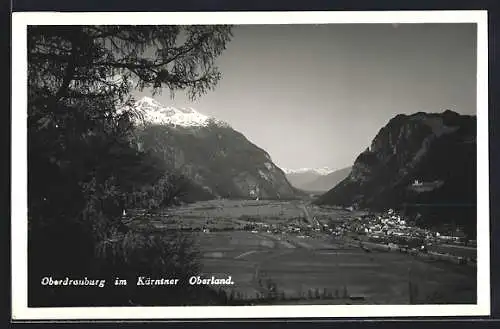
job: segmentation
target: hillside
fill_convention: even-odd
[[[421,226],[430,226],[442,229],[461,227],[471,235],[475,235],[476,223],[476,117],[460,115],[448,110],[442,113],[416,113],[412,115],[398,115],[389,121],[387,125],[380,130],[368,148],[358,156],[348,177],[315,201],[316,204],[354,205],[359,207],[380,210],[391,208],[403,211]]]
[[[165,107],[152,99],[144,98],[136,103],[136,108],[143,113],[143,119],[137,130],[137,144],[140,149],[152,152],[155,156],[163,162],[166,170],[175,171],[182,173],[214,198],[251,198],[272,199],[278,198],[287,199],[295,197],[296,191],[287,180],[283,171],[274,164],[267,152],[250,142],[244,135],[230,127],[227,123],[201,114],[192,109],[178,109],[171,107]]]

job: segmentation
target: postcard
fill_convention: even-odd
[[[490,315],[489,227],[487,11],[311,12],[68,13],[22,12],[13,13],[12,176],[12,310],[14,320],[77,320],[321,318]]]

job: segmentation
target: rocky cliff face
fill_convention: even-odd
[[[447,222],[461,226],[476,226],[476,182],[477,178],[476,161],[476,116],[464,116],[448,110],[442,113],[416,113],[412,115],[399,115],[390,120],[387,125],[380,130],[368,148],[358,156],[348,177],[317,200],[318,204],[356,205],[360,207],[380,210],[390,208],[400,209],[412,214],[417,214],[428,223]]]
[[[189,108],[189,118],[185,112],[170,108],[162,108],[159,103],[141,101],[147,104],[146,111],[146,117],[152,117],[156,120],[149,120],[140,126],[137,131],[137,143],[142,149],[150,151],[164,162],[166,169],[179,172],[188,177],[214,197],[233,198],[289,199],[295,197],[296,191],[287,180],[283,171],[276,166],[266,152],[252,143],[242,134],[231,128],[227,123],[204,116]],[[164,113],[169,114],[166,118]]]

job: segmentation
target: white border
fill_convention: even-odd
[[[163,319],[238,318],[361,317],[442,316],[473,316],[490,315],[489,205],[488,128],[488,68],[487,11],[380,11],[376,12],[243,12],[135,13],[65,13],[45,12],[13,13],[12,20],[12,198],[11,240],[12,244],[12,316],[14,320],[24,320]],[[73,308],[27,308],[27,73],[27,25],[87,25],[132,24],[136,25],[171,24],[312,24],[330,23],[477,23],[477,69],[477,114],[478,194],[478,224],[477,305],[344,305],[296,306],[166,307],[97,307]]]

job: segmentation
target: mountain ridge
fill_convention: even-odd
[[[227,122],[203,114],[191,107],[183,107],[165,106],[151,97],[145,96],[135,102],[130,106],[140,114],[135,123],[146,125],[150,124],[163,125],[171,125],[177,127],[206,127],[212,124],[223,126],[230,126]]]
[[[466,229],[471,235],[475,234],[476,222],[475,218],[476,210],[475,206],[465,207],[465,205],[476,205],[476,189],[476,116],[462,115],[449,110],[440,113],[431,113],[419,112],[409,115],[401,114],[390,119],[386,125],[379,130],[369,147],[356,158],[350,174],[336,186],[314,201],[318,204],[332,204],[382,210],[392,208],[400,210],[415,218],[424,226],[454,226]]]
[[[307,183],[302,186],[303,189],[311,191],[327,191],[334,187],[349,175],[349,174],[352,169],[352,165],[347,167],[343,168],[333,171],[326,175],[323,175],[310,182]]]
[[[268,152],[248,140],[242,133],[235,130],[226,122],[203,115],[193,109],[183,111],[170,107],[163,106],[160,102],[147,100],[144,102],[138,101],[136,110],[145,114],[139,124],[136,131],[136,142],[139,149],[151,152],[162,161],[165,170],[179,172],[189,178],[193,183],[209,193],[215,198],[295,198],[298,192],[288,181],[283,171],[273,163]],[[179,115],[179,111],[187,115]]]
[[[331,173],[336,170],[326,167],[320,167],[318,168],[302,168],[294,169],[282,168],[282,169],[285,173],[286,174],[296,174],[309,172],[318,174],[319,175],[326,175]]]

